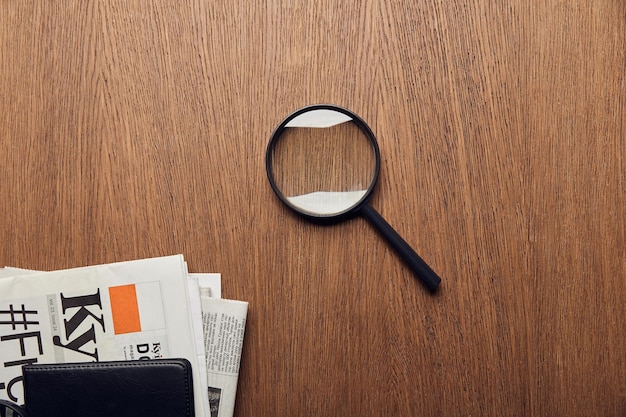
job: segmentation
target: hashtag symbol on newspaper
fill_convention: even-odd
[[[28,320],[27,315],[36,315],[38,311],[34,310],[26,310],[24,304],[21,305],[21,310],[14,308],[13,304],[9,305],[9,310],[0,310],[0,317],[5,318],[3,319],[10,318],[7,320],[0,320],[0,325],[11,325],[13,330],[17,330],[17,326],[23,326],[23,330],[28,330],[28,325],[36,325],[40,322],[33,320]]]

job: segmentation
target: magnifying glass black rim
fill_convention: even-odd
[[[300,108],[289,115],[281,122],[271,135],[266,152],[266,170],[268,179],[272,188],[281,201],[298,214],[312,221],[325,224],[328,223],[335,223],[344,220],[357,214],[363,206],[367,204],[375,187],[380,171],[381,159],[378,143],[370,127],[355,113],[343,107],[329,104],[315,104]],[[272,164],[272,155],[276,144],[285,130],[288,123],[296,117],[302,114],[314,110],[330,110],[339,112],[349,116],[352,120],[365,135],[369,141],[375,156],[375,167],[373,177],[365,194],[357,203],[342,211],[337,213],[327,214],[317,214],[306,211],[292,204],[285,196],[277,185],[273,175]]]

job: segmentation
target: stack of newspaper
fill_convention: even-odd
[[[0,397],[23,404],[22,365],[37,363],[81,362],[167,358],[186,358],[192,363],[194,388],[196,416],[230,417],[233,413],[248,303],[221,299],[220,274],[189,274],[182,255],[171,256],[48,272],[41,272],[8,267],[0,268]]]

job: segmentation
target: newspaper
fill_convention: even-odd
[[[242,350],[248,303],[240,301],[211,298],[205,293],[201,292],[202,318],[206,357],[210,413],[210,417],[229,417],[233,415],[235,403],[240,362]]]
[[[21,365],[37,363],[75,362],[148,359],[174,357],[186,358],[192,363],[194,386],[201,388],[207,386],[201,377],[203,364],[197,351],[198,341],[193,324],[201,320],[196,309],[194,314],[190,306],[189,281],[183,256],[171,256],[50,272],[14,273],[15,276],[0,278],[0,354],[2,366],[0,370],[0,398],[23,403]],[[208,416],[208,397],[202,388],[194,391],[197,416]]]
[[[196,400],[196,416],[229,417],[233,414],[248,303],[239,301],[221,299],[221,275],[214,273],[189,273],[181,255],[175,257],[157,258],[62,271],[45,272],[10,267],[0,268],[0,347],[0,356],[3,366],[0,370],[0,398],[21,402],[22,395],[21,365],[28,363],[63,362],[93,360],[131,360],[164,357],[185,357],[193,363]],[[116,316],[114,309],[117,287],[134,285],[140,317],[141,330],[125,333],[115,333]],[[192,348],[184,351],[173,349],[170,339],[188,337],[188,330],[176,327],[183,319],[181,314],[171,321],[165,305],[188,306],[187,312],[193,341],[188,340],[195,348],[195,362],[191,356]],[[59,311],[58,306],[63,310],[63,300],[86,298],[87,288],[94,294],[99,294],[101,304],[85,304],[67,308],[66,314]],[[169,326],[156,329],[143,319],[153,317],[155,307],[164,311],[155,320],[165,320]],[[61,319],[78,325],[68,337],[60,338],[66,324],[60,327]],[[154,285],[156,281],[160,290],[145,298],[144,284]],[[183,291],[178,291],[172,296],[167,290],[174,285],[184,289],[186,283],[187,299],[183,301]],[[55,336],[66,342],[64,348],[55,344]],[[31,291],[32,285],[40,286],[38,291]],[[65,352],[72,345],[77,351]],[[91,284],[86,282],[84,276],[90,276]],[[30,276],[29,280],[22,281],[24,276]],[[157,270],[161,270],[161,274],[153,274]],[[142,343],[150,338],[151,343]]]

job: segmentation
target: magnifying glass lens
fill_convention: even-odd
[[[334,110],[319,109],[306,112],[289,121],[275,143],[271,153],[271,173],[275,186],[287,203],[300,212],[313,216],[325,217],[334,216],[348,211],[362,201],[376,180],[377,168],[376,154],[371,142],[362,129],[357,126],[349,116]]]

